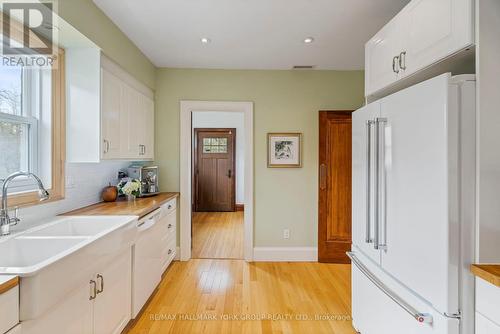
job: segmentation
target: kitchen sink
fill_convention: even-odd
[[[87,284],[89,279],[99,264],[108,261],[125,249],[131,247],[137,235],[137,216],[60,216],[25,231],[0,238],[0,274],[11,274],[20,276],[21,280],[20,289],[20,320],[25,321],[37,318],[62,300],[75,289],[83,284]]]
[[[113,228],[123,222],[123,217],[117,216],[70,216],[60,218],[54,222],[31,230],[23,234],[23,237],[91,237]]]
[[[39,238],[22,237],[18,238],[13,238],[0,243],[0,254],[5,255],[0,258],[0,273],[8,268],[10,272],[15,271],[20,271],[24,268],[33,266],[37,264],[42,263],[47,260],[60,253],[72,248],[85,241],[87,239],[82,237],[78,238]]]

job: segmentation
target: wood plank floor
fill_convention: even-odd
[[[244,237],[243,211],[236,212],[193,212],[192,221],[193,226],[192,243],[192,258],[232,259],[244,259],[243,249]]]
[[[130,328],[129,333],[139,334],[150,333],[201,333],[205,334],[236,333],[321,333],[350,334],[355,333],[351,326],[350,285],[350,265],[314,263],[282,263],[260,262],[248,263],[242,260],[193,259],[187,262],[174,262],[163,277],[158,289],[139,318]]]

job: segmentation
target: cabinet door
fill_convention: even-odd
[[[365,67],[366,71],[365,78],[365,95],[368,96],[398,80],[398,65],[397,61],[394,62],[395,68],[393,68],[393,61],[395,56],[399,56],[401,43],[400,22],[399,16],[397,16],[385,26],[371,39],[366,43],[365,50]]]
[[[370,123],[369,129],[367,123],[375,120],[380,114],[380,102],[374,102],[356,111],[352,115],[352,242],[356,246],[364,253],[378,263],[380,260],[380,252],[374,249],[373,241],[375,204],[374,198],[375,194],[375,169],[375,147],[374,143],[375,137],[375,125]]]
[[[142,97],[143,113],[143,128],[144,130],[143,135],[143,139],[144,150],[143,157],[145,159],[154,159],[154,130],[155,132],[154,125],[154,101],[150,98],[143,95]]]
[[[406,69],[403,75],[409,75],[434,63],[472,44],[473,42],[473,7],[472,0],[413,0],[401,14],[403,23],[402,31],[404,31],[402,51],[406,51],[405,64],[406,62]]]
[[[101,115],[101,141],[101,153],[102,151],[101,157],[104,159],[116,159],[121,158],[123,141],[122,140],[120,130],[126,123],[126,115],[123,114],[122,91],[123,86],[119,78],[104,69],[102,70]]]
[[[89,283],[92,277],[82,278],[82,283],[63,299],[47,312],[37,319],[22,321],[22,334],[53,333],[80,334],[87,334],[92,333],[92,325],[93,301],[89,299],[93,292],[93,285]]]
[[[102,286],[102,292],[98,293],[94,305],[94,334],[117,334],[121,332],[131,318],[131,249],[129,248],[118,256],[99,273],[102,277],[96,277],[97,287],[99,291]]]
[[[141,150],[142,138],[143,134],[141,96],[135,89],[125,84],[124,85],[123,96],[122,98],[124,102],[124,113],[126,116],[126,125],[121,129],[122,139],[125,144],[125,149],[123,153],[124,158],[129,158],[137,160],[142,159]]]

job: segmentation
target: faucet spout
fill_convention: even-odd
[[[30,177],[34,179],[37,183],[39,191],[39,195],[40,201],[48,200],[49,196],[49,192],[45,188],[40,178],[32,173],[19,171],[12,174],[3,180],[2,191],[2,196],[0,210],[0,231],[1,235],[5,235],[10,234],[10,224],[16,224],[19,220],[17,216],[11,219],[9,216],[8,207],[8,188],[11,181],[19,177]]]

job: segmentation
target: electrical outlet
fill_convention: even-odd
[[[289,239],[290,237],[290,230],[288,229],[284,229],[283,232],[283,238],[285,239]]]

